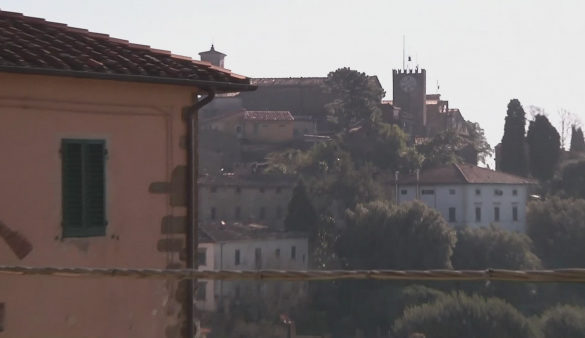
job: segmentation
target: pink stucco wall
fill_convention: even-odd
[[[33,250],[21,260],[0,238],[0,265],[161,268],[181,263],[178,250],[161,250],[160,241],[183,238],[182,234],[170,235],[161,233],[161,223],[164,216],[184,216],[186,211],[184,206],[171,206],[170,194],[148,192],[153,182],[170,182],[173,170],[185,162],[185,151],[179,144],[185,128],[180,116],[182,108],[190,104],[196,88],[115,81],[0,73],[0,221],[26,238],[32,244]],[[174,337],[178,332],[180,305],[175,301],[176,283],[162,280],[104,279],[0,276],[0,302],[4,302],[6,311],[4,329],[0,337]],[[104,138],[109,153],[106,165],[106,201],[108,223],[105,236],[85,238],[61,238],[61,160],[59,151],[61,138]]]

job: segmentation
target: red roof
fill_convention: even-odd
[[[495,171],[468,164],[450,164],[452,165],[443,166],[421,171],[420,173],[419,184],[431,185],[448,184],[535,184],[533,180],[499,171]],[[404,177],[399,177],[398,184],[417,184],[416,174],[412,174]]]
[[[244,120],[252,120],[273,121],[293,121],[294,119],[292,115],[289,111],[245,111],[244,116]]]
[[[70,27],[64,24],[51,22],[38,18],[24,16],[19,13],[0,11],[0,71],[111,79],[130,81],[166,83],[195,86],[203,88],[213,88],[219,91],[254,90],[255,86],[250,86],[250,78],[232,73],[228,70],[186,57],[172,54],[168,51],[154,49],[144,45],[134,44],[124,40],[113,38],[108,35],[96,33],[83,29]]]

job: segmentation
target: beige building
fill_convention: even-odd
[[[186,205],[186,157],[185,140],[186,126],[182,114],[185,109],[196,109],[196,96],[215,90],[222,92],[250,90],[249,79],[206,63],[80,29],[0,10],[0,34],[2,41],[0,56],[0,188],[0,265],[114,268],[184,268]],[[142,280],[122,278],[103,279],[0,275],[0,336],[20,338],[53,337],[166,337],[178,337],[186,319],[185,284],[169,280]]]
[[[283,229],[289,202],[297,179],[295,177],[279,175],[248,174],[242,175],[227,174],[219,176],[204,176],[199,179],[199,222],[215,222],[224,221],[230,223],[236,222],[265,224],[275,229]]]

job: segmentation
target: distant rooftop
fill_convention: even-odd
[[[261,240],[289,239],[296,238],[302,239],[307,238],[306,234],[299,232],[295,232],[277,231],[265,225],[255,224],[229,223],[215,222],[217,223],[207,223],[199,224],[199,229],[202,236],[200,236],[200,243],[212,243],[238,241]]]
[[[488,169],[469,164],[453,164],[420,171],[420,177],[419,184],[435,185],[440,184],[535,184],[534,180],[498,171]],[[416,174],[412,174],[402,177],[399,176],[398,184],[417,184]]]
[[[292,115],[289,111],[244,111],[244,120],[250,120],[271,121],[293,121],[294,119]]]

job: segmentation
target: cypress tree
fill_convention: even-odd
[[[560,154],[560,136],[556,129],[550,122],[546,116],[540,114],[535,116],[535,120],[530,122],[526,138],[529,148],[529,156],[530,170],[533,176],[541,180],[548,180],[553,176]]]
[[[284,222],[286,231],[313,231],[316,226],[318,218],[317,214],[307,195],[305,187],[302,181],[300,181],[294,189],[291,200],[288,206],[288,212]]]
[[[576,151],[581,152],[585,151],[585,140],[582,129],[581,128],[577,128],[573,125],[572,127],[572,131],[570,147],[570,151]]]
[[[525,126],[526,122],[525,113],[518,99],[512,99],[508,105],[505,121],[504,133],[501,144],[502,149],[501,153],[502,157],[501,164],[502,171],[522,176],[526,176],[527,172],[527,162],[525,150]]]

